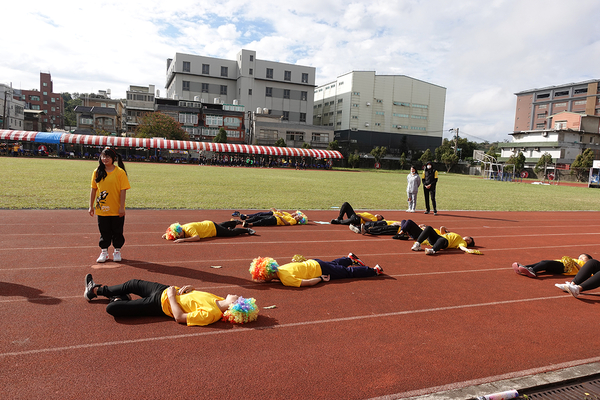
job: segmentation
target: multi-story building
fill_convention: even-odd
[[[24,117],[25,102],[21,100],[22,96],[19,90],[15,89],[8,85],[0,84],[0,129],[21,130],[25,130]]]
[[[255,51],[241,50],[235,60],[228,60],[188,54],[176,53],[175,58],[167,60],[167,69],[166,86],[168,98],[206,103],[242,104],[249,110],[261,109],[261,111],[293,123],[312,124],[313,96],[316,69],[312,67],[257,59]]]
[[[212,141],[222,127],[225,129],[228,143],[236,143],[241,144],[246,142],[246,131],[244,122],[245,108],[243,105],[235,104],[225,104],[219,103],[215,104],[203,103],[196,101],[179,100],[167,98],[157,98],[156,103],[155,110],[170,116],[174,119],[182,124],[182,128],[190,135],[190,139],[198,141]]]
[[[252,142],[258,145],[273,146],[280,138],[284,140],[287,147],[293,147],[302,148],[306,144],[310,145],[310,148],[322,150],[327,149],[329,143],[334,140],[334,130],[329,127],[294,123],[282,121],[280,117],[259,113],[252,113],[251,121],[254,138]]]
[[[334,81],[317,87],[314,92],[314,125],[332,126],[340,145],[355,146],[360,152],[369,152],[374,146],[386,146],[389,153],[398,155],[428,149],[433,151],[442,144],[446,92],[446,88],[402,75],[377,75],[372,71],[354,71],[340,76]]]
[[[110,90],[106,91],[102,90],[95,94],[85,94],[78,97],[82,101],[82,105],[75,107],[74,111],[77,117],[77,128],[76,133],[89,134],[107,132],[113,135],[121,135],[125,130],[123,123],[124,103],[118,99],[111,99],[110,94]]]
[[[21,99],[26,103],[26,109],[46,111],[40,116],[41,128],[42,131],[47,131],[55,129],[64,129],[64,102],[60,93],[54,93],[53,88],[53,83],[50,73],[44,73],[40,72],[40,90],[21,90]]]
[[[141,117],[147,113],[154,112],[155,98],[155,85],[143,86],[138,86],[130,85],[128,92],[127,90],[126,109],[126,131],[131,134],[133,134],[139,124]]]
[[[501,155],[499,161],[506,161],[512,155],[517,155],[520,151],[526,158],[527,166],[534,166],[542,155],[546,153],[551,155],[555,163],[569,165],[586,149],[591,148],[596,154],[596,158],[600,158],[600,80],[590,80],[577,83],[528,90],[516,93],[517,100],[514,129],[511,143],[500,143]]]

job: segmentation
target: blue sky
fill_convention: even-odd
[[[558,1],[522,0],[420,0],[374,1],[309,0],[298,2],[227,0],[216,2],[180,1],[105,1],[85,2],[66,0],[55,2],[33,0],[3,5],[3,39],[0,43],[0,82],[22,89],[39,89],[39,72],[51,72],[56,92],[95,92],[111,89],[113,99],[123,97],[129,85],[154,85],[164,94],[166,60],[179,52],[231,59],[243,48],[255,50],[259,59],[314,66],[317,70],[316,85],[325,84],[352,70],[368,70],[383,74],[402,74],[447,88],[444,130],[460,128],[461,136],[474,141],[508,141],[513,128],[517,91],[600,78],[600,2],[593,0]]]

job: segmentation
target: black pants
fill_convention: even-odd
[[[364,224],[366,233],[374,235],[396,235],[401,227],[394,225],[388,225],[386,221],[369,221]]]
[[[424,188],[424,192],[426,209],[429,213],[430,209],[430,195],[431,197],[431,201],[433,208],[434,212],[437,212],[436,199],[436,190],[435,186],[431,185],[433,186],[430,189]]]
[[[361,219],[355,212],[352,207],[348,202],[344,202],[340,209],[337,219],[341,225],[361,225]],[[348,218],[344,219],[344,217],[345,216]]]
[[[272,215],[262,215],[248,216],[245,221],[246,223],[250,223],[254,226],[273,226],[277,225],[277,219],[274,215],[270,214]]]
[[[98,288],[97,294],[109,298],[129,294],[134,294],[141,297],[141,299],[113,301],[107,305],[106,310],[108,313],[116,317],[153,316],[162,316],[167,315],[162,311],[161,298],[162,294],[169,286],[158,283],[133,279],[119,285],[109,286],[102,286]]]
[[[562,262],[554,260],[543,260],[537,263],[524,266],[530,268],[536,273],[540,272],[544,272],[544,271],[549,273],[560,274],[564,272],[564,266]]]
[[[113,216],[98,216],[98,225],[100,233],[99,247],[102,249],[107,249],[112,244],[115,249],[119,249],[123,246],[125,239],[123,235],[124,221],[125,217]]]
[[[581,286],[583,291],[590,290],[600,287],[600,261],[593,259],[587,261],[579,271],[573,280],[574,284]]]
[[[237,236],[243,234],[249,233],[249,228],[236,228],[236,221],[225,221],[227,222],[218,223],[212,222],[215,226],[216,230],[216,237],[228,237]]]

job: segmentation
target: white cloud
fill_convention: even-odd
[[[484,3],[473,0],[398,0],[393,2],[381,0],[309,0],[295,4],[277,1],[228,0],[209,3],[190,0],[173,2],[141,1],[52,2],[33,0],[26,3],[10,3],[3,6],[3,33],[7,34],[0,43],[0,81],[24,89],[38,88],[40,71],[52,73],[55,92],[90,92],[111,88],[114,97],[123,97],[129,85],[156,85],[158,90],[165,85],[166,59],[182,52],[232,59],[242,48],[256,50],[260,59],[311,65],[317,69],[317,84],[324,84],[351,70],[372,70],[380,74],[403,74],[448,88],[444,130],[459,127],[466,135],[491,141],[508,139],[514,123],[515,92],[533,88],[598,78],[597,67],[600,62],[600,4],[595,0],[580,0],[570,3],[554,0],[496,0]]]

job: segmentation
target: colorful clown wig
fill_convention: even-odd
[[[229,308],[224,312],[222,317],[222,321],[228,321],[228,322],[241,324],[251,322],[256,320],[258,316],[259,310],[257,306],[254,298],[247,298],[239,297],[234,303],[230,304]]]
[[[296,213],[301,216],[300,217],[298,220],[298,224],[307,224],[308,220],[307,216],[302,212],[298,210],[297,209]]]
[[[277,271],[279,266],[276,261],[272,258],[268,257],[258,257],[253,260],[250,266],[249,271],[252,275],[252,279],[256,281],[268,281],[273,279],[277,277]]]
[[[168,240],[175,240],[183,236],[184,233],[182,228],[180,224],[179,223],[175,223],[171,225],[170,225],[165,234],[165,238]]]

